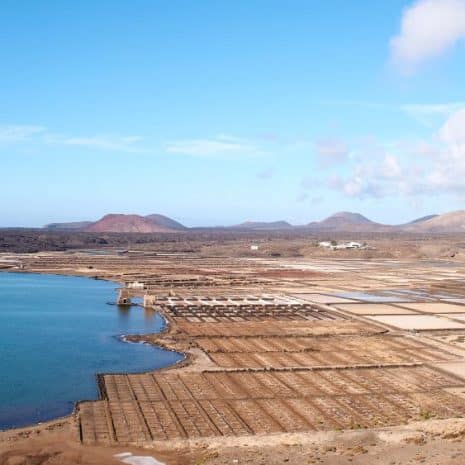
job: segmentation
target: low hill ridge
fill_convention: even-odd
[[[434,218],[438,216],[440,216],[436,214],[432,214],[434,215],[429,215],[422,217],[416,219],[407,223],[407,225],[422,223],[429,220]]]
[[[405,229],[409,231],[428,233],[450,233],[465,232],[465,210],[459,210],[439,215],[436,215],[429,219],[416,223],[412,223]]]
[[[272,230],[289,229],[294,227],[291,224],[285,221],[281,220],[280,221],[268,222],[247,221],[231,227],[231,228],[235,229],[258,230]]]
[[[44,229],[50,230],[61,231],[75,231],[84,229],[92,224],[92,221],[82,221],[78,222],[74,222],[56,223],[51,223],[44,226]]]

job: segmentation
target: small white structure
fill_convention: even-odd
[[[136,281],[135,282],[129,283],[128,283],[126,287],[130,289],[144,289],[144,283]]]
[[[335,246],[334,245],[334,249],[358,249],[362,248],[362,244],[358,242],[351,241],[351,242],[339,244]]]
[[[362,248],[362,244],[358,242],[352,241],[346,244],[346,248]]]
[[[333,241],[322,241],[317,244],[321,247],[329,248],[333,250],[354,249],[360,249],[365,248],[367,247],[358,242],[352,241],[345,243],[338,244]]]
[[[255,244],[254,244],[250,246],[250,250],[254,251],[258,251],[259,250],[259,246]]]

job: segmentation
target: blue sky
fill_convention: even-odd
[[[4,0],[0,17],[0,171],[0,226],[39,226],[48,222],[96,219],[109,212],[166,214],[189,225],[232,224],[247,220],[287,220],[300,225],[341,210],[358,211],[379,222],[400,223],[419,216],[462,208],[465,197],[465,49],[465,0],[433,0],[380,2],[240,0],[232,2],[202,1],[107,0],[70,2]]]

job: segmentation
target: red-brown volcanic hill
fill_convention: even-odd
[[[311,230],[320,231],[347,232],[365,232],[384,231],[388,231],[392,229],[392,226],[376,223],[358,213],[348,212],[339,212],[334,214],[322,221],[309,223],[306,227]]]
[[[182,224],[166,216],[159,214],[152,214],[145,216],[145,217],[161,227],[170,228],[168,229],[183,231],[187,230],[188,228]]]
[[[113,214],[108,214],[96,222],[85,228],[84,231],[89,232],[137,233],[147,233],[170,232],[178,232],[178,230],[167,227],[158,224],[149,218],[137,215]]]

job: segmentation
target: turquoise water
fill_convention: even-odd
[[[115,300],[115,284],[84,278],[32,274],[0,273],[0,429],[22,426],[70,413],[76,400],[93,399],[98,397],[95,374],[113,372],[137,372],[163,367],[179,361],[182,355],[147,345],[123,343],[118,336],[129,334],[153,333],[162,330],[164,321],[157,313],[137,307],[127,309],[107,305],[106,302]]]

